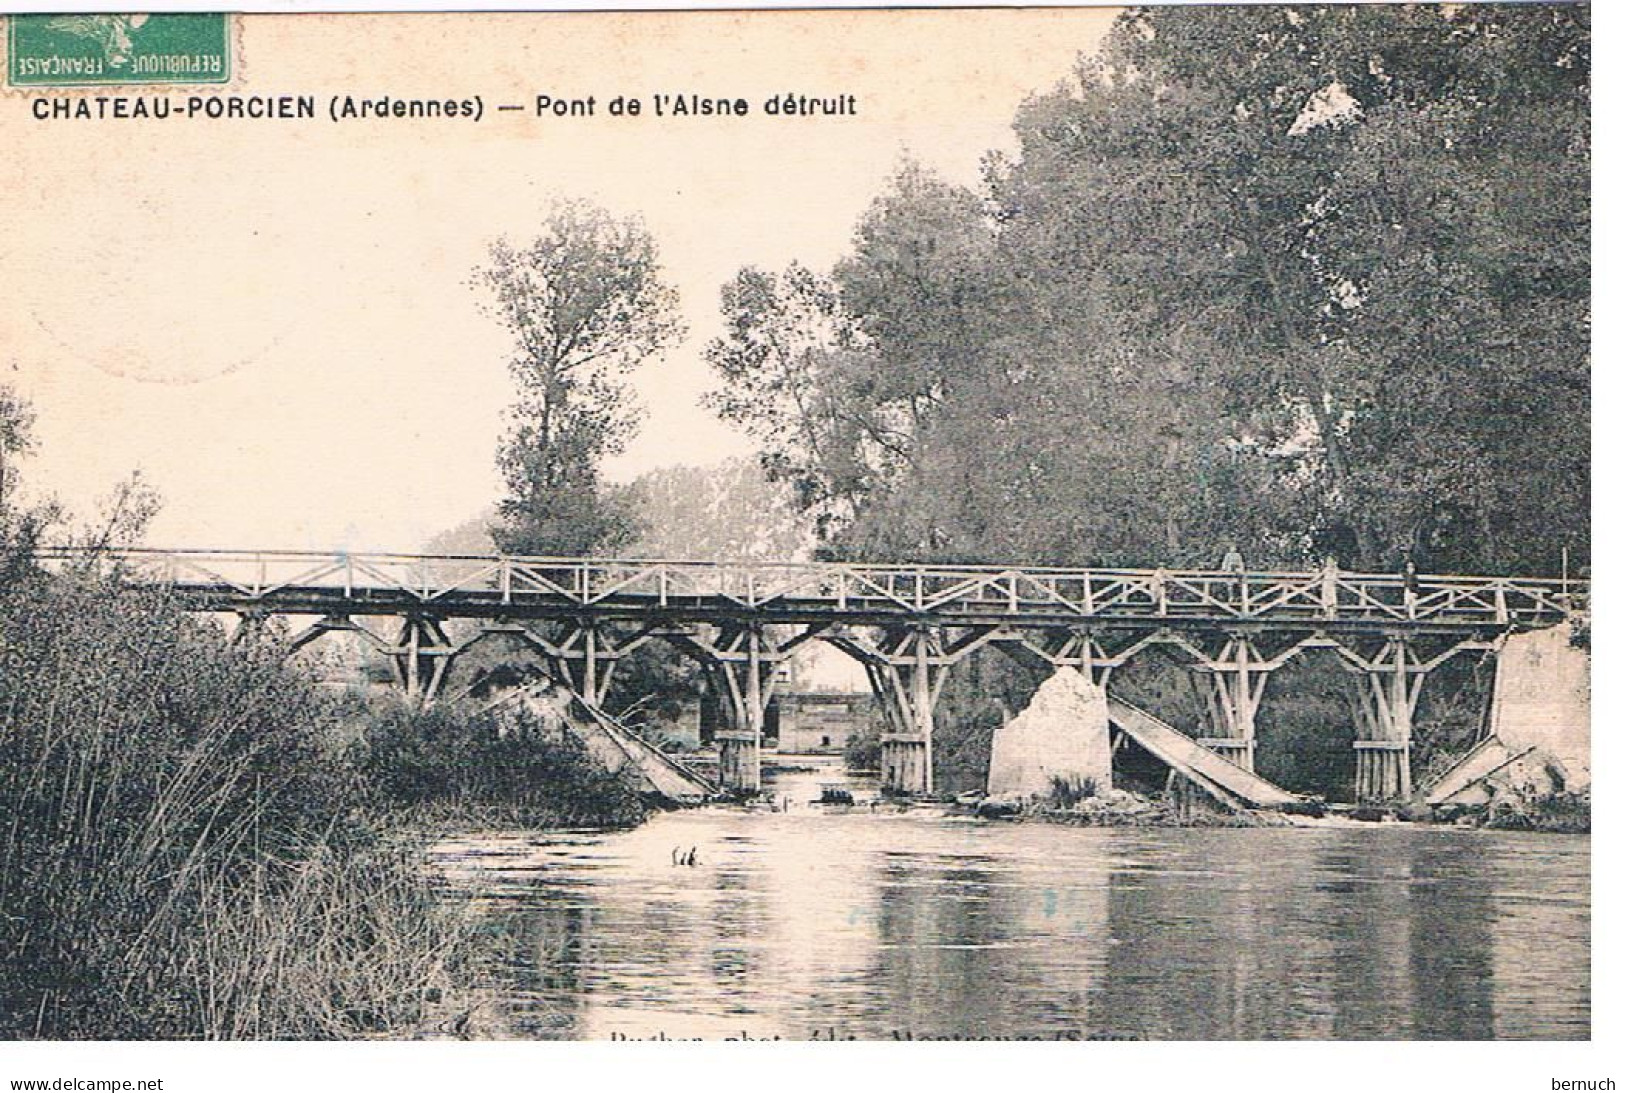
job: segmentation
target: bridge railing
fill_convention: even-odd
[[[380,601],[446,606],[553,604],[598,607],[686,608],[703,605],[970,618],[1042,615],[1049,618],[1186,618],[1287,621],[1333,620],[1460,625],[1549,624],[1565,617],[1585,590],[1583,582],[1505,577],[1421,575],[1409,587],[1400,575],[1333,571],[1229,571],[860,564],[835,562],[719,562],[331,552],[127,549],[97,553],[57,547],[39,552],[46,564],[65,566],[89,560],[118,567],[128,579],[202,593],[240,607],[260,603],[270,607],[295,598],[330,600],[336,609]]]

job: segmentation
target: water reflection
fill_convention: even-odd
[[[1141,830],[982,823],[929,813],[822,809],[809,803],[823,774],[783,777],[774,788],[795,800],[788,813],[716,808],[661,816],[636,831],[608,835],[498,836],[447,843],[439,851],[447,870],[480,901],[486,922],[509,938],[514,1033],[542,1037],[1071,1037],[1127,1035],[1157,1038],[1572,1038],[1589,1036],[1589,840],[1393,826],[1276,830]],[[671,864],[677,846],[699,848],[695,867]]]

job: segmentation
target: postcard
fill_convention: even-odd
[[[1591,1040],[1591,27],[1584,4],[1471,4],[757,11],[42,14],[5,15],[0,148],[0,1034],[10,1041],[1066,1041],[1087,1061],[1091,1041]]]

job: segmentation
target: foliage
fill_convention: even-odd
[[[1591,831],[1591,796],[1587,791],[1579,793],[1559,792],[1532,800],[1512,799],[1497,799],[1477,808],[1465,810],[1470,822],[1483,827],[1502,830],[1540,831],[1554,833],[1585,834]]]
[[[639,513],[639,531],[626,550],[638,558],[682,560],[759,560],[781,562],[809,556],[813,542],[810,525],[802,517],[788,488],[770,481],[758,463],[746,456],[704,466],[674,465],[654,469],[639,476],[624,487],[625,503]]]
[[[31,404],[8,385],[0,385],[0,589],[24,579],[31,569],[33,552],[49,529],[58,522],[60,514],[53,504],[48,503],[30,507],[22,507],[17,500],[21,477],[19,463],[34,450],[33,430],[36,418]]]
[[[661,280],[655,243],[638,220],[619,220],[585,202],[556,205],[534,240],[521,246],[501,238],[490,247],[489,264],[475,271],[474,285],[488,294],[490,312],[514,337],[514,354],[508,365],[519,392],[498,460],[510,491],[500,506],[501,525],[494,530],[501,548],[514,553],[578,555],[619,545],[631,534],[630,516],[605,495],[600,477],[603,459],[622,451],[639,417],[627,376],[682,336],[675,292]]]
[[[875,463],[899,444],[883,407],[875,407],[869,393],[876,384],[878,363],[841,304],[835,284],[794,263],[781,276],[747,267],[722,292],[722,310],[727,333],[707,346],[706,358],[723,381],[705,400],[725,420],[741,425],[761,446],[763,466],[772,480],[791,483],[800,505],[824,532],[850,518],[875,484]]]
[[[826,277],[793,265],[782,277],[747,269],[723,292],[727,332],[707,353],[725,385],[713,404],[765,440],[767,469],[793,481],[837,554],[971,561],[1210,566],[1227,538],[1254,564],[1299,564],[1335,554],[1347,568],[1396,568],[1408,556],[1424,569],[1555,573],[1565,544],[1582,565],[1588,550],[1589,23],[1584,6],[1138,8],[1122,14],[1101,56],[1080,62],[1075,86],[1031,98],[1015,120],[1016,154],[991,157],[981,193],[958,190],[906,165],[859,224],[851,253]]]
[[[575,737],[524,713],[482,713],[445,704],[423,711],[396,702],[374,711],[364,720],[353,757],[374,806],[383,809],[438,809],[467,812],[505,810],[528,823],[547,826],[598,827],[635,824],[646,815],[646,808],[626,783],[597,764]]]
[[[660,732],[662,724],[672,722],[681,716],[685,704],[699,702],[706,684],[704,671],[698,662],[665,641],[646,643],[620,660],[604,697],[605,711],[647,738]]]
[[[941,793],[953,794],[986,789],[994,732],[1017,712],[1025,708],[1047,673],[1017,661],[997,650],[986,649],[976,652],[949,671],[937,706],[933,748],[934,784]]]
[[[1093,778],[1064,777],[1057,775],[1051,777],[1049,790],[1044,803],[1051,808],[1070,808],[1084,801],[1098,796],[1099,787]]]
[[[330,838],[310,845],[297,859],[262,857],[248,877],[210,876],[203,884],[194,921],[188,923],[178,981],[183,991],[159,1013],[165,1023],[131,1025],[131,1035],[193,1036],[213,1040],[262,1039],[346,1039],[401,1036],[438,1031],[467,1009],[476,963],[481,959],[472,920],[428,879],[420,855],[401,848],[350,844]]]
[[[0,385],[0,513],[6,513],[13,481],[15,476],[9,465],[19,457],[27,454],[33,447],[33,431],[35,416],[32,406],[8,385]]]
[[[642,807],[575,749],[524,740],[480,741],[466,727],[414,744],[389,735],[419,718],[400,709],[366,737],[396,741],[396,762],[357,763],[340,745],[351,711],[323,693],[268,643],[234,642],[167,594],[123,586],[116,570],[95,560],[73,573],[47,576],[20,554],[15,578],[0,585],[0,847],[0,1036],[63,1038],[316,1038],[411,1034],[456,1002],[471,976],[472,936],[462,913],[436,891],[416,854],[382,843],[358,817],[369,803],[376,823],[397,824],[403,803],[428,797],[422,786],[438,778],[465,800],[540,803],[560,822],[637,818]],[[97,529],[126,526],[135,508],[115,504]]]
[[[869,726],[864,730],[850,735],[843,747],[843,762],[847,770],[855,772],[871,772],[880,770],[881,754],[881,729],[877,726]]]

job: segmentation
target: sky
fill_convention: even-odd
[[[38,449],[24,469],[29,488],[88,516],[117,482],[137,468],[165,499],[148,541],[162,547],[408,550],[487,507],[502,491],[493,460],[511,390],[505,332],[482,310],[468,277],[497,236],[526,240],[558,198],[585,198],[646,220],[687,317],[689,338],[636,379],[648,415],[638,439],[608,469],[620,481],[662,464],[709,464],[753,448],[698,403],[711,382],[701,350],[718,331],[717,292],[743,265],[827,267],[846,251],[855,222],[906,157],[961,183],[975,183],[985,151],[1012,146],[1010,123],[1023,98],[1067,80],[1078,54],[1096,48],[1114,10],[1077,10],[469,15],[239,16],[240,81],[224,93],[316,95],[316,120],[37,121],[25,95],[0,94],[0,281],[0,377],[34,401]],[[855,95],[858,114],[848,118],[703,118],[605,117],[609,98],[659,92],[743,96],[758,104],[772,94]],[[598,98],[594,118],[537,118],[530,109],[466,120],[329,121],[331,94],[532,103],[536,95]]]

